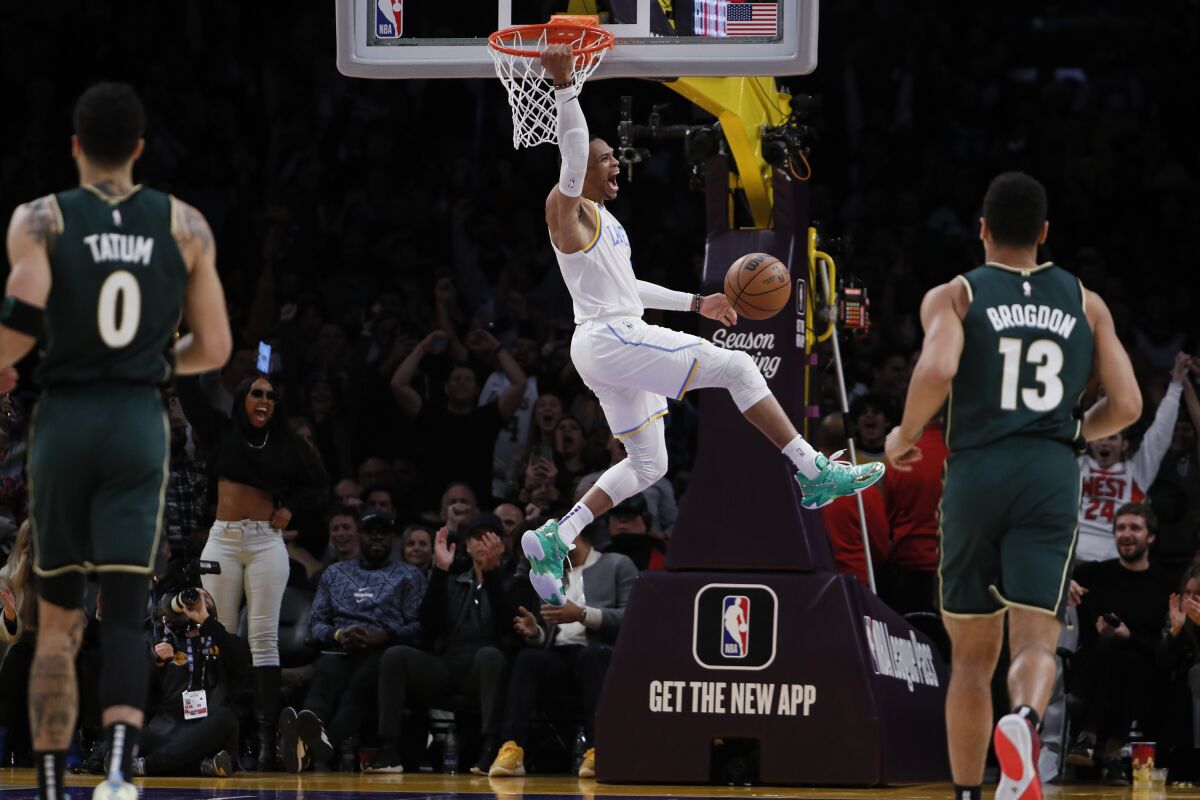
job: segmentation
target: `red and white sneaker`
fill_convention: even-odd
[[[1000,766],[1001,776],[995,795],[996,800],[1042,800],[1043,796],[1041,782],[1037,769],[1040,747],[1040,739],[1034,726],[1024,717],[1017,714],[1010,714],[1001,718],[994,731],[994,748]]]

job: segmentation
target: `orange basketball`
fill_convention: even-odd
[[[724,292],[739,315],[754,320],[766,319],[774,316],[786,305],[791,295],[791,279],[787,267],[773,256],[763,253],[750,253],[736,260],[729,268],[724,283]]]

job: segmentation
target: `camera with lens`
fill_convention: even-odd
[[[156,589],[158,599],[156,611],[167,627],[176,630],[188,627],[192,622],[186,615],[187,608],[201,601],[200,587],[202,574],[221,574],[220,562],[197,559],[189,560],[182,568],[169,570],[165,576],[159,580]]]

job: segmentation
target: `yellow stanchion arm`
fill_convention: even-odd
[[[777,90],[774,77],[691,77],[675,79],[665,85],[718,118],[734,159],[740,179],[740,187],[745,193],[756,228],[767,229],[771,227],[773,196],[771,174],[773,169],[762,159],[761,136],[763,127],[781,125],[787,120],[791,109],[791,95]]]

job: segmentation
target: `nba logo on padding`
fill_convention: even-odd
[[[708,584],[696,592],[693,628],[693,656],[698,664],[708,669],[725,670],[761,670],[774,662],[776,650],[778,611],[778,598],[770,587],[759,584]]]
[[[748,655],[749,643],[750,601],[746,595],[729,595],[723,599],[722,639],[722,655],[728,658],[744,658]]]
[[[375,31],[377,38],[399,38],[403,31],[403,0],[376,0]]]

